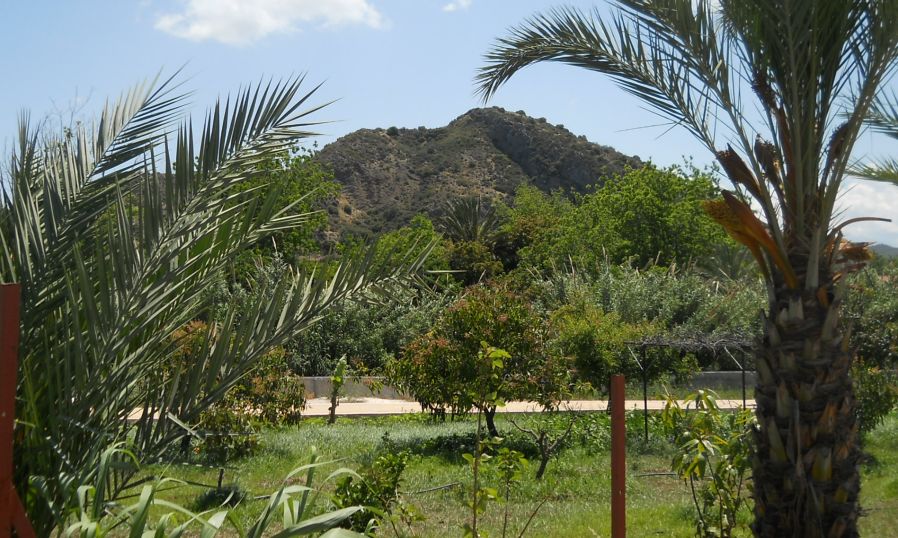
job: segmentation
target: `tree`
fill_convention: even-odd
[[[851,221],[836,224],[833,211],[849,158],[865,117],[898,58],[898,0],[848,0],[832,2],[809,0],[616,0],[612,15],[561,8],[538,16],[513,29],[489,51],[477,81],[485,99],[525,66],[544,61],[560,62],[604,73],[671,122],[687,129],[716,157],[735,189],[705,207],[733,238],[750,248],[766,279],[769,301],[763,339],[757,349],[758,382],[756,392],[758,427],[753,473],[755,509],[753,532],[758,536],[857,536],[859,477],[855,406],[850,371],[852,356],[838,321],[843,291],[837,284],[847,267],[865,261],[865,249],[842,242],[842,228]],[[749,200],[760,206],[762,218],[754,215]]]
[[[449,239],[456,242],[480,242],[486,244],[491,243],[498,226],[498,219],[494,208],[485,203],[480,197],[472,198],[456,198],[448,200],[443,209],[444,213],[437,221],[438,228]]]
[[[496,410],[495,400],[533,400],[547,407],[555,405],[566,388],[568,379],[566,360],[550,350],[546,325],[526,298],[510,289],[507,284],[496,282],[491,286],[477,285],[467,288],[461,297],[447,309],[432,330],[408,343],[400,358],[388,364],[388,376],[397,387],[411,394],[423,405],[435,411],[449,409],[454,413],[467,413],[473,406],[484,412],[491,436],[499,435],[493,420]],[[489,353],[484,353],[483,345],[497,346],[510,355],[501,362],[501,370],[495,371]],[[472,391],[491,397],[472,397]]]
[[[534,249],[536,245],[545,246],[551,245],[552,239],[557,233],[566,215],[573,211],[574,207],[570,200],[560,191],[547,194],[532,185],[523,184],[516,189],[512,206],[499,205],[499,210],[502,223],[497,233],[495,250],[505,269],[510,271],[516,268],[525,254],[525,249]],[[541,253],[533,253],[529,255],[536,258],[546,255]]]
[[[641,267],[653,263],[668,266],[676,262],[685,263],[709,256],[717,246],[727,242],[726,235],[703,210],[701,202],[718,194],[717,186],[709,175],[696,170],[686,173],[678,167],[662,169],[650,165],[606,179],[603,185],[594,192],[579,197],[558,213],[554,222],[547,219],[547,209],[561,210],[563,206],[556,198],[542,193],[542,203],[533,204],[533,194],[523,190],[515,199],[516,205],[520,197],[523,205],[510,212],[510,223],[522,229],[518,236],[532,236],[534,241],[522,246],[521,257],[526,264],[543,269],[564,267],[571,263],[582,270],[594,270],[604,262],[619,263],[630,261]],[[535,222],[543,226],[536,234],[527,231]]]
[[[261,258],[263,264],[278,254],[291,265],[298,266],[303,256],[320,252],[319,234],[327,224],[328,216],[323,209],[325,203],[334,199],[340,188],[340,184],[334,180],[333,172],[325,165],[315,158],[315,152],[294,145],[270,157],[261,163],[259,173],[244,181],[236,188],[235,192],[253,191],[263,197],[273,190],[277,191],[276,206],[283,207],[293,204],[294,212],[309,214],[308,221],[302,226],[280,229],[269,234],[239,256],[234,273],[240,281],[246,281]]]
[[[443,214],[435,223],[444,236],[449,240],[448,251],[450,268],[457,273],[457,278],[467,286],[494,276],[504,270],[502,265],[493,252],[493,248],[499,223],[495,208],[487,204],[480,198],[451,198],[444,205]]]
[[[650,165],[608,179],[596,192],[584,196],[577,212],[578,223],[596,223],[587,233],[604,239],[605,250],[613,263],[631,259],[640,267],[655,261],[665,266],[675,262],[685,263],[709,255],[715,246],[725,241],[725,235],[702,210],[701,201],[716,195],[718,191],[713,179],[707,174],[696,170],[686,173],[676,167],[660,169]]]
[[[80,486],[93,482],[108,447],[128,442],[140,458],[155,462],[191,430],[193,424],[268,353],[322,315],[327,307],[345,297],[402,278],[400,268],[372,270],[370,257],[345,263],[327,280],[286,271],[258,297],[266,297],[238,315],[236,304],[210,329],[192,361],[176,374],[159,379],[160,369],[171,363],[180,343],[171,336],[210,308],[207,291],[236,256],[269,234],[305,225],[315,215],[296,209],[300,201],[279,205],[279,189],[241,190],[242,183],[265,173],[266,162],[306,135],[307,116],[321,107],[302,108],[316,90],[301,94],[302,77],[251,87],[211,110],[200,134],[181,115],[184,99],[171,79],[160,86],[142,85],[127,93],[120,102],[108,105],[92,133],[85,126],[59,135],[34,131],[23,116],[19,141],[0,189],[0,281],[22,283],[15,480],[39,533],[47,536],[79,502]],[[131,485],[137,469],[123,461],[110,463],[111,477],[99,498],[113,499]]]

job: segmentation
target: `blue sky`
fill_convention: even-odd
[[[17,112],[28,108],[34,118],[55,117],[67,121],[71,111],[86,119],[109,98],[161,70],[168,74],[184,64],[184,87],[193,91],[194,112],[202,112],[219,96],[266,77],[280,77],[306,72],[310,83],[324,82],[318,101],[340,100],[317,113],[318,120],[334,122],[320,127],[321,145],[361,127],[438,127],[481,103],[474,94],[473,77],[493,39],[528,16],[557,4],[546,0],[38,0],[16,2],[6,0],[0,8],[0,46],[5,53],[2,63],[6,80],[0,86],[0,147],[7,151],[15,135]],[[519,73],[489,103],[545,118],[591,140],[664,165],[680,163],[689,155],[699,164],[711,163],[711,156],[683,130],[652,127],[662,122],[600,75],[560,65],[539,65]],[[898,187],[850,181],[842,198],[843,216],[874,215],[898,219]],[[898,224],[862,223],[847,230],[850,238],[898,244]],[[856,156],[898,154],[898,146],[867,134],[858,144]],[[568,0],[567,4],[588,8],[594,3]]]

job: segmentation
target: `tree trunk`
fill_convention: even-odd
[[[857,536],[860,451],[857,442],[855,401],[849,372],[852,358],[847,337],[841,330],[839,319],[840,298],[833,296],[832,276],[821,270],[820,282],[826,292],[791,290],[781,285],[777,286],[765,324],[763,345],[759,349],[757,359],[758,383],[756,388],[757,416],[760,427],[756,434],[756,454],[753,466],[755,509],[754,535],[759,537],[836,538]],[[806,260],[792,260],[795,268],[805,268]],[[799,275],[799,282],[805,282],[804,275]]]
[[[496,427],[494,419],[495,419],[496,409],[494,406],[489,406],[484,409],[484,414],[489,434],[493,437],[498,437],[499,433]]]
[[[551,457],[551,454],[546,454],[541,454],[540,463],[535,475],[535,480],[541,480],[543,477],[547,467],[547,465]]]

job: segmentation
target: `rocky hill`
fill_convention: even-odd
[[[331,221],[339,233],[375,234],[404,225],[417,213],[436,214],[447,197],[480,195],[494,199],[507,199],[520,184],[528,183],[547,191],[557,190],[582,192],[595,184],[601,184],[602,178],[642,164],[638,158],[624,155],[609,147],[595,144],[575,135],[560,125],[552,125],[544,119],[534,119],[521,112],[510,112],[495,107],[471,110],[444,127],[411,129],[391,127],[387,129],[362,129],[340,138],[322,149],[318,157],[332,167],[343,189],[336,205],[331,208]]]
[[[891,258],[898,257],[898,247],[896,247],[884,244],[874,244],[871,248],[877,255],[883,257],[887,258]]]

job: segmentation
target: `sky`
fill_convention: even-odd
[[[92,117],[108,98],[115,98],[130,87],[159,73],[165,76],[183,68],[178,78],[191,93],[191,112],[199,116],[220,97],[262,80],[306,73],[307,88],[324,83],[315,95],[318,104],[335,101],[313,115],[321,124],[316,142],[322,145],[359,128],[441,126],[470,109],[484,104],[475,93],[473,78],[491,44],[510,27],[558,3],[543,0],[0,0],[0,48],[6,52],[0,62],[5,76],[0,88],[0,149],[7,153],[13,144],[19,111],[28,110],[33,118],[65,122]],[[680,164],[689,157],[698,165],[710,164],[714,158],[683,129],[665,127],[664,122],[600,74],[557,64],[540,64],[517,73],[488,103],[566,126],[573,133],[661,165]],[[840,200],[840,218],[875,216],[898,219],[898,186],[848,180]],[[898,245],[898,223],[859,223],[846,229],[848,238]],[[867,133],[856,146],[855,157],[898,156],[898,144]],[[594,3],[568,0],[563,3],[589,9]]]

